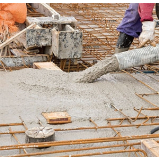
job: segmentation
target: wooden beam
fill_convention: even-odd
[[[34,23],[30,25],[29,26],[18,33],[9,39],[5,41],[5,42],[0,45],[0,49],[2,49],[6,46],[12,42],[18,37],[27,31],[27,30],[32,28],[36,26],[36,24]]]
[[[28,54],[25,53],[25,52],[20,49],[11,49],[11,52],[17,57],[23,56]]]
[[[146,152],[148,157],[159,157],[159,145],[155,140],[149,139],[145,139],[147,140],[141,140],[141,149],[142,149]]]
[[[33,63],[33,68],[36,69],[40,69],[53,70],[57,70],[62,71],[57,65],[52,62],[40,62],[36,63],[37,62]]]

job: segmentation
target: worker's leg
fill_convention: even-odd
[[[122,21],[118,27],[117,28],[117,29],[120,33],[117,43],[115,51],[115,53],[123,52],[128,50],[130,46],[133,41],[134,37],[138,37],[142,30],[142,24],[140,20],[140,17],[138,11],[138,3],[131,3],[125,13],[125,15]]]

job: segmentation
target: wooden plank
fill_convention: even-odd
[[[155,140],[149,139],[144,139],[146,140],[141,140],[141,149],[142,149],[146,152],[148,157],[159,157],[159,145]]]
[[[61,70],[62,71],[57,65],[52,62],[36,62],[38,63],[33,63],[33,68],[36,69],[40,69],[53,70]]]
[[[71,122],[71,118],[67,112],[52,112],[50,113],[42,113],[42,114],[47,121],[47,123],[52,124],[66,123],[70,123]]]
[[[27,55],[25,52],[20,49],[11,49],[11,51],[14,55],[18,57],[18,56],[22,56]]]
[[[15,35],[9,39],[4,42],[5,43],[0,44],[0,49],[4,48],[6,46],[12,42],[18,37],[27,31],[27,30],[32,28],[36,26],[36,24],[34,23],[30,25],[26,28]]]

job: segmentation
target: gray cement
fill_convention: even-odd
[[[90,116],[99,126],[108,125],[106,119],[111,118],[124,117],[123,115],[111,108],[111,102],[115,106],[123,111],[127,115],[131,117],[133,116],[137,116],[137,112],[133,110],[133,107],[139,108],[144,107],[153,107],[153,106],[136,96],[135,93],[152,93],[154,92],[147,87],[126,74],[120,73],[109,73],[99,78],[93,83],[76,83],[73,81],[77,75],[81,73],[68,73],[56,71],[32,69],[25,69],[9,72],[0,71],[0,99],[1,103],[0,108],[0,124],[9,123],[17,123],[21,122],[19,116],[21,116],[28,128],[39,127],[38,119],[42,122],[43,126],[46,126],[54,128],[61,128],[92,127],[95,125],[88,120]],[[110,128],[107,129],[67,131],[59,131],[55,132],[55,140],[58,141],[67,140],[84,139],[108,137],[113,137],[117,134]],[[51,125],[47,124],[46,119],[40,114],[43,112],[55,112],[58,111],[66,111],[71,117],[72,123],[57,125]],[[38,149],[26,149],[28,153],[66,149],[86,147],[100,146],[123,143],[121,142],[112,142],[107,143],[87,144],[68,146],[62,146],[52,147],[40,150]],[[142,127],[115,128],[123,136],[148,134],[154,126],[140,126]],[[70,155],[103,151],[117,150],[124,149],[124,147],[118,148],[111,148],[99,150],[95,150],[76,152],[69,152],[56,154],[42,155],[45,156],[55,156]],[[158,91],[159,89],[159,83],[146,75],[143,75],[138,73],[133,75],[140,79]],[[7,145],[17,144],[16,140],[10,135],[0,135],[0,146]],[[19,154],[19,150],[11,150],[9,151],[0,151],[0,156]],[[152,102],[158,105],[159,101],[158,95],[149,96],[149,98]],[[25,143],[25,134],[15,134],[21,143]],[[159,115],[158,111],[142,111],[143,114],[150,115]],[[128,153],[121,154],[100,155],[103,156],[110,156],[117,157],[128,156]],[[24,126],[12,126],[11,130],[24,130]],[[8,132],[8,127],[0,127],[0,132]],[[151,74],[150,75],[157,79],[159,78],[157,75]],[[138,120],[132,124],[140,123],[143,121]],[[112,125],[117,124],[120,122],[111,122]],[[129,122],[125,120],[124,124],[129,124]],[[130,155],[135,157],[134,153]],[[154,122],[158,122],[157,118]]]

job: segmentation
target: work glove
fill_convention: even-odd
[[[154,46],[156,46],[156,42],[154,41],[155,35],[154,35],[156,23],[155,21],[145,21],[143,22],[142,23],[142,31],[139,37],[139,48],[143,47],[148,41],[152,46],[156,47]]]

